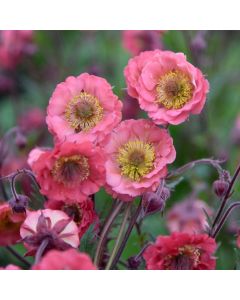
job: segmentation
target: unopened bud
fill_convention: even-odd
[[[206,32],[204,31],[199,31],[195,36],[191,42],[191,49],[194,51],[198,53],[199,52],[203,51],[207,46],[207,45],[205,38]]]
[[[23,135],[19,130],[16,135],[15,142],[18,148],[21,149],[25,148],[27,143],[27,139],[25,135]]]
[[[221,179],[217,179],[219,180],[214,181],[213,185],[213,189],[215,193],[219,198],[223,197],[226,193],[229,186],[229,182]]]
[[[127,260],[128,264],[128,268],[134,270],[138,269],[139,265],[140,266],[141,261],[142,260],[137,257],[137,256],[133,256],[131,257]]]
[[[26,212],[26,207],[27,209],[30,199],[25,195],[17,195],[17,198],[14,197],[12,198],[8,201],[9,205],[15,213],[22,213]]]
[[[170,197],[170,191],[167,187],[163,187],[161,191],[158,193],[157,191],[156,193],[150,192],[145,193],[143,196],[142,204],[144,212],[143,212],[145,217],[146,216],[157,212],[161,212],[164,210],[167,199]]]

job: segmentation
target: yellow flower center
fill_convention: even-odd
[[[182,72],[177,70],[173,70],[161,76],[158,82],[156,90],[157,94],[156,101],[157,103],[162,105],[168,109],[179,109],[183,107],[192,97],[193,93],[193,86],[189,77],[189,76]]]
[[[201,254],[199,249],[190,245],[185,245],[187,246],[180,247],[178,250],[178,255],[174,256],[172,255],[168,255],[164,260],[164,265],[165,269],[176,270],[190,270],[198,266],[200,259]]]
[[[81,92],[78,96],[74,97],[67,105],[65,111],[65,117],[71,127],[77,132],[84,131],[88,131],[94,127],[99,123],[103,117],[103,109],[100,104],[98,99],[90,94],[85,92]]]
[[[77,182],[81,182],[85,180],[89,175],[89,167],[88,160],[86,157],[79,155],[73,155],[71,156],[64,156],[57,159],[53,167],[52,171],[52,175],[55,180],[60,183],[62,183],[66,185],[73,185]]]
[[[134,181],[140,181],[142,177],[146,175],[151,172],[154,166],[155,154],[154,148],[151,144],[144,142],[140,140],[133,140],[135,141],[130,141],[125,144],[119,149],[117,157],[117,161],[121,170],[121,174],[129,178]]]

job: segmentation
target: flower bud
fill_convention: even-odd
[[[9,205],[15,213],[21,213],[26,212],[26,207],[27,209],[30,199],[25,195],[17,195],[17,198],[14,197],[12,198],[8,201]]]
[[[146,216],[157,212],[161,212],[164,210],[166,201],[170,196],[170,191],[167,187],[163,187],[159,194],[157,191],[156,193],[150,192],[145,193],[143,196],[142,203],[144,216]]]
[[[191,49],[197,53],[198,53],[204,50],[207,46],[207,44],[205,38],[206,32],[204,31],[199,31],[195,36],[191,42]]]
[[[214,181],[213,185],[213,189],[215,193],[219,198],[223,197],[226,193],[229,186],[229,182],[221,179],[217,179],[219,180]]]
[[[23,135],[19,130],[16,135],[15,142],[15,143],[19,149],[21,149],[25,148],[27,143],[27,139],[25,135]]]
[[[134,270],[138,269],[138,267],[139,267],[141,263],[141,258],[140,260],[137,256],[133,256],[131,257],[127,260],[128,266],[128,268]]]

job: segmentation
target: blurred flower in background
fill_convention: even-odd
[[[142,51],[158,49],[163,49],[163,44],[161,38],[165,31],[161,30],[124,30],[122,34],[122,40],[123,46],[126,50],[130,52],[132,56],[138,55]]]
[[[33,42],[33,31],[29,30],[2,30],[0,33],[0,65],[3,69],[7,69],[12,70],[20,63],[22,58],[26,55],[32,55],[36,50],[36,46]]]
[[[173,206],[169,211],[166,216],[167,226],[170,232],[178,232],[197,233],[201,233],[207,230],[208,228],[206,213],[211,216],[213,212],[207,204],[201,200],[191,197],[178,203]]]

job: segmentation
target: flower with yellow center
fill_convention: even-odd
[[[169,255],[165,258],[165,269],[172,269],[185,270],[189,270],[195,268],[196,268],[199,263],[201,254],[199,249],[190,245],[188,245],[178,248],[179,254],[175,256]]]
[[[154,148],[151,144],[144,142],[140,140],[133,140],[135,141],[130,141],[126,143],[119,149],[117,157],[117,161],[121,170],[121,175],[125,176],[134,181],[140,181],[142,177],[146,175],[151,172],[154,166],[155,154]]]
[[[53,177],[57,182],[62,183],[65,185],[71,185],[76,183],[77,180],[77,182],[81,182],[85,180],[89,175],[89,167],[88,160],[86,157],[79,155],[74,155],[70,156],[64,156],[57,159],[53,167],[52,172]]]
[[[103,116],[103,109],[100,104],[98,99],[94,96],[90,94],[82,91],[79,95],[74,97],[67,105],[65,111],[65,117],[70,126],[77,132],[84,131],[88,131],[94,127],[102,120]]]
[[[157,94],[156,101],[157,103],[162,105],[168,109],[179,109],[183,107],[192,97],[193,93],[193,87],[190,77],[181,71],[174,70],[168,72],[162,76],[160,78],[157,85],[156,90]]]

